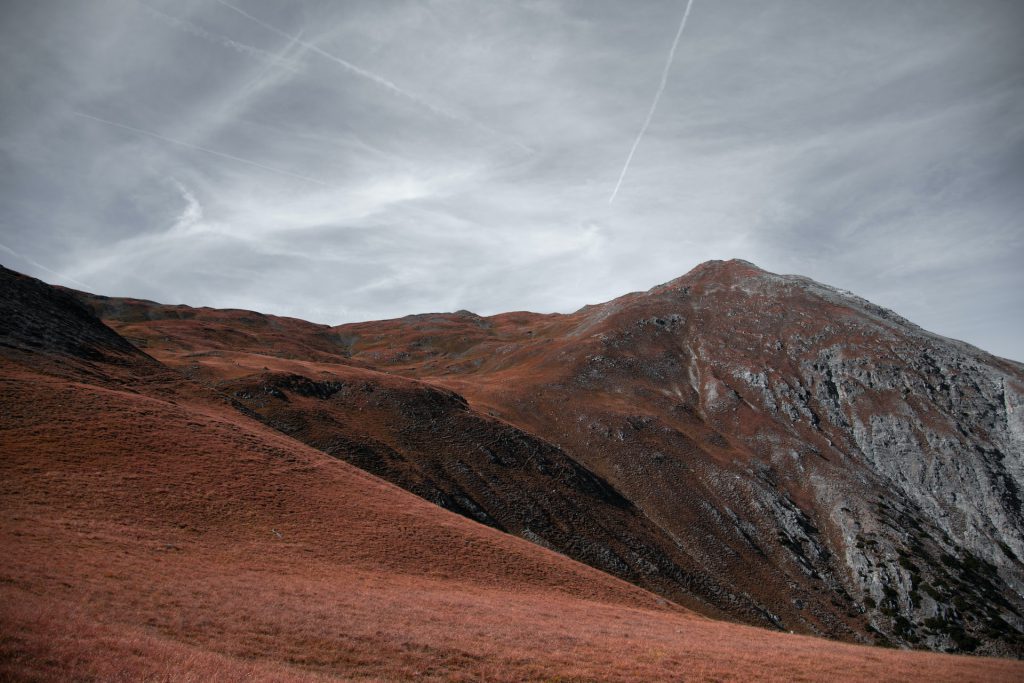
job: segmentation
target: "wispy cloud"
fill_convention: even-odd
[[[329,183],[314,178],[264,164],[248,159],[202,146],[170,138],[155,132],[142,129],[135,127],[74,110],[73,115],[149,137],[171,144],[198,151],[221,158],[250,166],[283,176],[322,186],[329,187]]]
[[[175,221],[171,229],[171,233],[182,233],[188,231],[203,220],[204,214],[202,206],[194,194],[180,181],[176,179],[171,180],[180,193],[185,205]]]

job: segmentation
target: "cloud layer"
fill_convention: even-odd
[[[1009,2],[694,2],[668,83],[613,204],[607,202],[649,108],[686,1],[442,0],[280,3],[269,0],[97,0],[88,3],[9,0],[0,9],[0,182],[0,262],[44,279],[105,294],[141,296],[171,303],[249,308],[330,323],[463,308],[487,314],[507,310],[565,311],[670,280],[709,258],[746,258],[772,271],[800,273],[869,297],[928,328],[1024,361],[1024,55],[1017,29],[1024,24],[1024,4]]]

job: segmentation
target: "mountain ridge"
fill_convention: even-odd
[[[1024,543],[1019,505],[1022,478],[1019,406],[1024,385],[1019,364],[931,333],[857,296],[800,276],[775,275],[744,261],[710,261],[667,283],[566,314],[503,313],[484,317],[468,312],[438,313],[330,327],[239,312],[174,308],[180,321],[147,304],[147,314],[117,312],[109,300],[94,309],[124,334],[171,365],[225,392],[265,422],[450,508],[566,553],[695,608],[753,623],[847,639],[947,649],[1017,652],[1020,646]],[[381,371],[457,392],[481,418],[499,419],[583,466],[623,495],[653,527],[626,546],[662,547],[669,564],[654,572],[628,550],[594,555],[555,531],[496,523],[514,495],[509,485],[477,477],[468,492],[449,468],[444,442],[413,423],[419,447],[386,425],[402,423],[403,398],[395,400],[373,437],[374,448],[332,446],[327,434],[351,428],[360,400],[335,396],[296,409],[303,398],[280,386],[282,371],[314,381],[338,381],[352,369]],[[486,457],[468,446],[459,462],[478,474],[487,471]],[[434,473],[385,464],[384,452],[435,467]],[[889,509],[918,526],[894,524]],[[976,606],[953,604],[964,591]],[[701,492],[678,499],[679,486]],[[665,581],[677,571],[691,579]]]
[[[321,356],[322,337],[306,345],[273,328],[268,349],[288,358],[240,351],[173,352],[196,340],[208,345],[222,330],[163,315],[145,325],[168,325],[180,337],[133,337],[154,355],[139,352],[58,290],[2,268],[0,279],[0,375],[0,500],[6,513],[0,520],[0,677],[15,680],[207,679],[297,681],[343,678],[450,680],[550,680],[554,677],[615,681],[688,677],[790,680],[810,675],[843,680],[960,680],[971,675],[1006,681],[1019,679],[1020,662],[872,649],[707,620],[656,595],[540,547],[544,539],[524,541],[452,514],[254,419],[253,396],[231,396],[216,385],[257,381],[262,397],[286,404],[344,398],[346,388],[330,374],[346,369],[364,401],[339,407],[383,411],[388,421],[405,416],[413,426],[391,434],[423,437],[446,411],[469,411],[468,402],[441,386],[348,365],[297,359],[298,352]],[[389,404],[387,382],[416,399]],[[496,442],[490,455],[499,461],[515,452]],[[262,345],[257,336],[240,334],[225,341]],[[117,348],[115,355],[87,349],[90,343]],[[324,411],[315,402],[313,414],[296,405],[299,419]],[[281,368],[299,369],[315,378],[276,372]]]

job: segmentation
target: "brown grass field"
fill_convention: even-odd
[[[258,424],[203,393],[178,390],[162,381],[95,382],[4,360],[0,385],[2,428],[0,555],[0,678],[8,680],[488,680],[493,681],[782,680],[1021,680],[1024,668],[1020,662],[878,649],[772,632],[706,619],[565,557],[455,515]]]

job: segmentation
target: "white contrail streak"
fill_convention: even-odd
[[[1,243],[0,244],[0,250],[20,259],[38,269],[44,271],[61,279],[75,284],[88,290],[93,288],[89,285],[64,274],[53,270]]]
[[[167,25],[210,42],[235,51],[257,60],[277,65],[296,73],[300,70],[298,64],[281,58],[273,54],[222,35],[211,32],[187,20],[169,15],[139,0],[135,1],[152,16]]]
[[[645,120],[631,148],[617,182],[609,200],[609,204],[613,203],[640,142],[647,130],[650,124],[661,97],[666,87],[669,73],[679,43],[692,7],[693,0],[688,0],[680,25],[670,50],[661,78],[660,84]]]
[[[394,94],[409,100],[439,116],[475,127],[491,135],[501,138],[530,153],[536,152],[532,148],[515,141],[485,125],[459,114],[438,106],[402,88],[388,79],[366,70],[311,43],[302,40],[254,16],[225,0],[214,0],[219,4],[231,10],[281,37],[295,42],[318,55],[335,63],[351,73],[369,80]]]
[[[272,25],[252,15],[240,8],[224,0],[214,0],[219,4],[233,11],[268,30],[286,39],[295,41],[307,49],[341,66],[347,70],[364,78],[368,79],[398,95],[408,98],[439,113],[448,113],[437,109],[432,105],[424,101],[415,95],[404,90],[394,83],[384,78],[357,66],[324,50],[313,44],[303,41]]]
[[[197,145],[166,137],[160,134],[77,111],[72,111],[74,115],[150,137],[172,144],[176,145],[258,168],[281,175],[323,186],[329,187],[329,184],[320,180],[262,164],[251,160]]]

